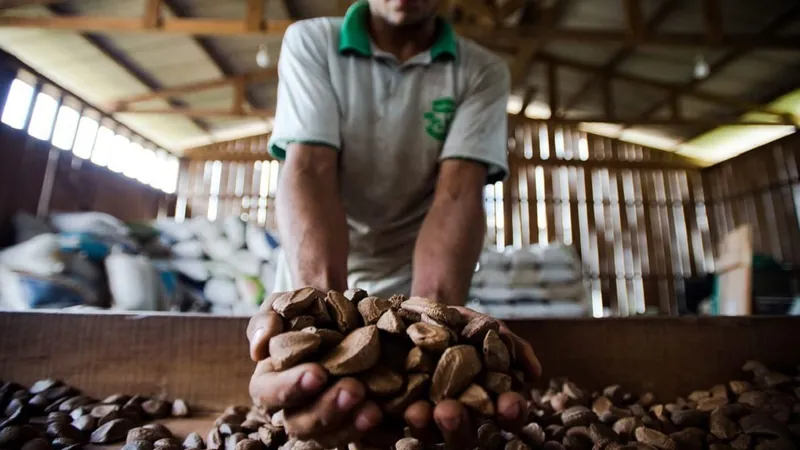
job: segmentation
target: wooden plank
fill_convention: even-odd
[[[639,41],[633,40],[626,31],[583,27],[560,27],[556,29],[543,29],[539,27],[527,26],[496,29],[485,29],[464,24],[456,24],[455,30],[460,34],[480,42],[490,42],[493,46],[501,48],[519,48],[534,39],[539,38],[558,41],[600,45],[605,44],[638,44],[656,47],[691,48],[717,46],[740,48],[767,49],[794,49],[800,37],[791,33],[783,35],[762,35],[750,33],[727,33],[719,44],[712,44],[707,41],[705,34],[701,33],[667,32],[647,34]]]
[[[584,235],[582,231],[584,225],[581,219],[580,206],[582,201],[580,197],[582,193],[580,192],[581,188],[579,184],[583,180],[578,168],[572,167],[568,167],[568,180],[570,191],[570,199],[569,203],[571,227],[571,244],[582,256],[584,245]]]
[[[623,5],[626,12],[628,28],[628,32],[634,41],[641,41],[645,32],[641,7],[639,0],[623,0]]]
[[[677,241],[675,226],[674,211],[672,205],[672,200],[669,189],[667,172],[654,172],[656,179],[656,188],[661,201],[659,209],[661,216],[662,237],[667,238],[663,241],[666,259],[666,275],[665,284],[667,291],[667,300],[662,311],[668,314],[674,314],[676,310],[676,303],[675,280],[682,276],[682,272],[680,256],[680,247]]]
[[[232,112],[242,115],[245,113],[244,107],[246,100],[246,82],[243,80],[238,80],[234,85],[234,94],[232,106]]]
[[[149,101],[154,99],[175,97],[191,93],[233,85],[242,82],[246,84],[277,79],[277,68],[274,67],[245,74],[229,76],[221,78],[169,87],[145,93],[117,99],[115,101],[116,105],[121,105]]]
[[[587,229],[586,227],[588,253],[589,271],[593,279],[592,288],[594,297],[599,297],[600,306],[605,306],[607,302],[602,290],[602,286],[599,281],[600,273],[599,239],[597,227],[596,212],[597,204],[595,201],[594,184],[593,180],[594,178],[593,169],[587,168],[578,169],[583,171],[583,186],[585,191],[586,205],[586,215]]]
[[[146,29],[153,29],[157,28],[160,24],[161,18],[161,6],[162,0],[146,0],[144,14],[142,20],[142,26]]]
[[[555,222],[555,201],[553,197],[554,178],[553,173],[558,168],[554,166],[555,167],[544,167],[544,197],[546,208],[547,238],[549,243],[558,242],[558,237]]]
[[[514,218],[513,214],[514,208],[513,180],[516,169],[516,165],[512,163],[509,163],[509,171],[510,177],[502,183],[502,199],[504,230],[504,246],[514,245]]]
[[[685,224],[687,231],[687,238],[689,262],[689,269],[692,276],[702,276],[706,273],[703,249],[703,243],[700,234],[700,220],[708,223],[708,217],[703,217],[698,214],[698,201],[693,184],[694,178],[698,174],[687,171],[682,173],[680,181],[681,187],[681,197],[686,202],[684,206],[686,214],[685,219]]]
[[[241,111],[221,109],[207,108],[175,107],[177,108],[140,108],[134,109],[122,108],[116,112],[127,114],[143,114],[166,115],[179,115],[189,117],[247,117],[270,118],[274,117],[274,110],[258,109],[249,109]]]
[[[763,112],[772,116],[780,123],[786,123],[786,114],[778,111],[774,111],[762,105],[751,103],[736,97],[724,96],[694,89],[694,86],[690,86],[667,83],[655,79],[619,71],[610,73],[601,66],[589,64],[577,60],[569,59],[547,53],[541,55],[542,60],[550,64],[555,64],[599,77],[608,76],[620,81],[624,81],[655,89],[664,91],[668,100],[671,95],[688,96],[708,102],[726,106],[730,108]],[[650,121],[652,113],[642,117],[633,117],[629,119],[617,119],[621,122],[634,122],[641,123]],[[662,124],[680,125],[688,123],[672,118],[662,119]],[[586,118],[585,122],[590,122],[596,119]],[[798,121],[795,116],[789,123]],[[708,119],[701,119],[696,122],[706,122]],[[598,118],[599,122],[603,122],[602,118]]]
[[[526,176],[528,192],[529,227],[530,241],[532,243],[539,243],[538,208],[538,197],[535,176],[535,167],[531,166],[521,168],[526,171]]]
[[[640,310],[635,293],[633,289],[633,284],[627,282],[633,280],[641,272],[637,266],[638,260],[638,246],[636,240],[632,238],[635,231],[635,226],[631,224],[631,215],[634,201],[631,197],[632,192],[627,188],[630,181],[630,171],[616,171],[615,180],[616,184],[615,188],[619,199],[618,203],[619,213],[619,224],[622,241],[622,246],[625,274],[629,313],[634,314]]]
[[[792,182],[786,162],[791,160],[791,156],[792,150],[782,145],[774,145],[770,157],[771,162],[773,163],[775,178],[779,181],[780,185],[777,190],[777,194],[778,198],[775,203],[777,219],[785,228],[785,232],[781,234],[781,240],[784,248],[783,254],[788,255],[788,259],[795,264],[800,264],[800,221],[795,213],[795,208],[792,193]]]
[[[625,214],[624,201],[621,201],[620,191],[618,189],[618,180],[619,174],[617,170],[609,170],[609,178],[610,206],[609,211],[613,229],[613,235],[614,259],[618,304],[620,310],[626,315],[631,315],[636,311],[631,302],[632,292],[628,291],[627,279],[632,276],[632,263],[630,260],[630,240],[628,235],[627,239],[623,230],[624,226],[623,215]]]
[[[258,31],[262,29],[264,14],[264,0],[247,0],[247,8],[245,17],[246,23],[246,27],[248,31]]]
[[[705,30],[708,42],[715,44],[719,44],[723,39],[724,34],[722,24],[721,6],[719,0],[703,0],[703,11]]]

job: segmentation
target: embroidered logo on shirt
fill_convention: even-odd
[[[455,113],[455,100],[451,97],[440,97],[432,102],[431,111],[425,113],[424,117],[426,121],[425,130],[432,137],[440,141],[444,141],[447,135]]]

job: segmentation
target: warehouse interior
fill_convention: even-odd
[[[800,199],[797,125],[800,114],[800,5],[793,1],[746,2],[666,0],[628,0],[601,2],[586,0],[449,0],[439,5],[458,33],[501,55],[509,64],[513,87],[508,104],[510,177],[485,189],[486,251],[481,260],[487,271],[496,263],[498,273],[476,273],[472,288],[489,292],[499,284],[507,299],[491,303],[493,314],[511,317],[546,315],[630,316],[644,314],[698,314],[698,304],[725,287],[732,233],[766,269],[749,275],[747,299],[765,310],[787,312],[797,296],[800,255]],[[349,1],[73,0],[7,0],[0,7],[0,31],[5,99],[3,110],[0,203],[4,247],[14,244],[15,215],[25,212],[43,221],[53,213],[100,211],[125,222],[139,224],[157,220],[222,223],[232,218],[277,236],[274,209],[280,163],[266,151],[275,109],[281,36],[293,22],[314,17],[344,15]],[[560,310],[554,297],[573,295],[551,283],[526,292],[537,268],[548,266],[547,251],[571,255],[580,277],[579,299]],[[262,271],[255,271],[267,293],[270,289]],[[532,265],[531,274],[513,265]]]

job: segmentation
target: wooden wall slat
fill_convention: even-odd
[[[754,247],[756,251],[772,257],[793,268],[796,274],[800,274],[800,187],[798,173],[798,162],[800,158],[800,136],[794,134],[702,171],[704,185],[710,188],[711,219],[710,224],[715,249],[723,237],[737,227],[746,224],[752,225]]]
[[[722,236],[742,223],[751,222],[768,231],[758,239],[758,246],[795,265],[800,257],[800,187],[798,183],[798,140],[795,136],[770,145],[766,155],[772,158],[753,165],[745,162],[747,155],[708,169],[675,168],[678,156],[593,135],[587,135],[568,127],[549,127],[535,122],[511,130],[509,152],[515,163],[501,189],[489,185],[485,191],[488,232],[487,242],[491,247],[515,246],[558,241],[570,243],[580,254],[596,298],[605,308],[632,314],[653,306],[664,312],[675,312],[676,299],[682,296],[684,279],[712,272],[714,252]],[[226,179],[234,186],[219,194],[221,201],[231,201],[225,208],[233,214],[249,212],[250,219],[265,225],[274,224],[274,176],[270,160],[266,155],[263,161],[232,164]],[[189,163],[191,210],[207,213],[213,162]],[[208,147],[216,154],[266,150],[266,136],[249,140],[243,149],[233,145]],[[673,166],[661,169],[652,165],[661,162]],[[638,161],[648,164],[637,168]]]

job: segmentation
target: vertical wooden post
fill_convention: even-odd
[[[244,106],[246,94],[246,80],[242,78],[238,78],[234,84],[235,93],[233,102],[232,109],[234,113],[243,114],[244,112]]]
[[[705,26],[705,31],[708,41],[713,44],[717,45],[721,43],[723,36],[722,20],[719,1],[717,0],[703,0],[703,10]]]
[[[161,22],[160,11],[161,4],[162,0],[146,0],[144,14],[142,19],[144,28],[149,29],[154,29],[159,27]]]
[[[247,0],[246,22],[246,26],[249,31],[257,31],[263,29],[264,4],[264,0]]]
[[[670,92],[670,98],[669,96],[671,114],[673,119],[677,121],[681,121],[681,108],[680,97],[677,91]]]
[[[37,217],[41,218],[47,216],[49,209],[55,182],[57,168],[61,150],[57,148],[50,142],[54,133],[54,129],[58,119],[60,108],[63,102],[64,93],[61,93],[57,100],[55,111],[50,125],[50,129],[48,134],[44,140],[49,143],[49,152],[38,203],[37,208]]]
[[[633,38],[634,42],[640,42],[645,34],[644,25],[642,17],[642,12],[639,0],[623,0],[628,22],[628,29],[629,35]]]

